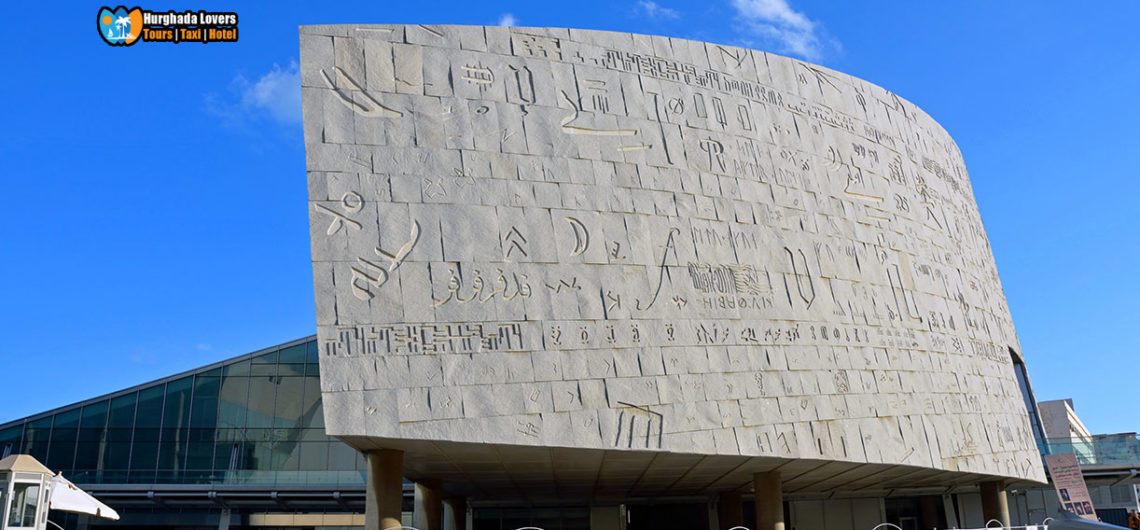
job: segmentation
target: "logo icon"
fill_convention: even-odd
[[[114,46],[130,46],[138,40],[142,32],[143,22],[142,10],[137,6],[129,11],[123,6],[119,6],[113,10],[107,7],[102,7],[99,11],[97,19],[97,25],[100,35],[107,44]]]

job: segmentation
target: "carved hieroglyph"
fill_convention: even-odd
[[[916,106],[879,87],[817,65],[750,50],[669,38],[592,31],[491,27],[409,26],[318,26],[301,28],[302,78],[314,275],[327,431],[344,436],[797,458],[911,465],[942,470],[1038,479],[1043,475],[1009,355],[1020,349],[960,152],[944,130]]]

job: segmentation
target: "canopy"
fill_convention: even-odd
[[[120,518],[117,512],[74,485],[60,474],[52,477],[51,494],[49,505],[50,509],[93,515],[104,518],[116,520]]]

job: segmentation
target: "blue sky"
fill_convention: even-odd
[[[1078,413],[1093,432],[1140,431],[1140,363],[1136,362],[1140,244],[1140,175],[1133,158],[1140,150],[1140,60],[1139,3],[1115,2],[1082,9],[1069,2],[839,2],[780,0],[521,2],[369,2],[218,4],[140,4],[145,9],[236,10],[241,38],[237,44],[142,43],[126,49],[108,47],[95,32],[98,3],[12,6],[7,12],[44,13],[52,25],[0,32],[6,66],[0,86],[6,124],[0,131],[0,178],[6,197],[0,225],[0,351],[6,380],[0,386],[0,422],[85,399],[315,332],[299,90],[297,25],[322,23],[433,23],[562,26],[658,34],[745,46],[807,59],[876,83],[916,103],[949,130],[963,152],[1038,399],[1074,398]]]

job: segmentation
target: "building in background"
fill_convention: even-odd
[[[1136,433],[1092,434],[1077,416],[1072,399],[1038,402],[1046,437],[1038,442],[1042,455],[1071,453],[1075,455],[1090,494],[1097,516],[1103,521],[1126,527],[1129,510],[1140,510],[1140,441]],[[1029,487],[1013,492],[1011,502],[1012,510],[1021,514],[1018,518],[1032,524],[1039,523],[1047,517],[1054,516],[1061,507],[1051,480],[1050,487]]]
[[[361,525],[364,496],[364,459],[356,450],[325,434],[315,339],[309,337],[0,425],[0,455],[23,453],[31,455],[119,511],[123,518],[118,522],[52,512],[51,519],[69,528],[176,528],[219,527],[223,520],[233,527],[344,526]]]

